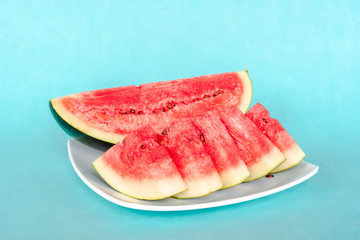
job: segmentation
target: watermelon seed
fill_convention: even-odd
[[[273,174],[269,174],[265,176],[268,178],[273,178],[275,176]]]
[[[146,149],[146,146],[142,144],[141,147],[142,149]]]
[[[269,123],[268,122],[264,117],[263,120],[265,123]]]
[[[204,95],[204,98],[210,98],[210,95]]]
[[[169,108],[167,109],[172,109],[175,105],[172,103],[168,103],[167,107]]]
[[[135,110],[131,109],[133,110],[130,110],[130,113],[135,113]]]
[[[213,97],[214,97],[223,93],[225,92],[221,90],[217,90],[219,91],[215,91],[213,95]]]
[[[168,129],[167,128],[163,130],[161,134],[163,135],[167,135],[168,133]]]
[[[203,143],[205,143],[205,139],[203,134],[202,135],[201,133],[200,138]]]
[[[140,115],[144,112],[140,111],[136,114]]]

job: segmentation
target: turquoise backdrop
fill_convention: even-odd
[[[360,239],[359,175],[360,121],[360,1],[92,1],[32,1],[2,0],[0,4],[0,93],[1,176],[0,239]],[[241,70],[248,68],[254,88],[252,105],[260,101],[279,119],[307,153],[307,161],[320,166],[319,173],[309,180],[288,190],[257,200],[218,208],[181,212],[150,212],[127,209],[108,202],[90,189],[81,181],[72,168],[67,153],[67,136],[59,127],[51,116],[48,106],[49,99],[87,90]]]

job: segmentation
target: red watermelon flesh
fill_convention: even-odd
[[[218,112],[213,111],[206,114],[193,118],[194,124],[198,127],[201,132],[201,137],[206,149],[211,157],[220,175],[223,184],[223,188],[228,188],[242,182],[250,176],[250,174],[244,162],[244,152],[239,150],[234,141],[227,131],[225,125],[221,121]]]
[[[284,162],[285,158],[278,148],[259,130],[255,124],[242,113],[242,111],[235,107],[224,109],[220,111],[221,120],[225,125],[229,133],[235,141],[244,158],[244,160],[249,170],[251,176],[244,181],[246,182],[257,179],[266,175],[283,162]]]
[[[237,106],[245,112],[249,106],[252,94],[252,89],[250,80],[246,71],[235,72],[209,75],[185,79],[144,84],[138,87],[134,86],[128,86],[98,90],[80,93],[54,99],[51,100],[51,105],[57,114],[70,125],[89,136],[111,143],[116,143],[121,140],[130,132],[150,124],[156,131],[160,131],[177,119],[191,116],[195,113],[199,114],[220,107]]]
[[[176,198],[191,198],[203,196],[222,188],[222,184],[221,179],[209,155],[206,150],[203,142],[201,139],[201,133],[192,123],[191,119],[181,119],[174,122],[167,128],[163,131],[162,136],[159,136],[159,142],[167,148],[181,175],[188,190],[175,195]]]
[[[103,179],[111,186],[118,191],[124,194],[135,198],[142,199],[152,200],[165,198],[186,190],[185,185],[179,173],[166,148],[158,144],[157,139],[157,135],[152,128],[147,127],[137,130],[129,134],[124,140],[117,143],[96,160],[92,164]]]
[[[298,164],[305,156],[305,154],[293,138],[283,127],[278,120],[271,117],[269,112],[265,107],[258,103],[257,103],[245,114],[249,119],[254,122],[257,127],[277,146],[286,158],[286,161],[273,170],[272,172],[277,172],[285,170],[294,166]]]

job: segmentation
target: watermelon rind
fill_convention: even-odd
[[[52,114],[54,118],[58,124],[67,134],[75,139],[80,142],[88,146],[95,148],[99,148],[102,150],[106,150],[113,146],[113,144],[108,142],[103,141],[89,136],[85,134],[69,124],[61,118],[53,107],[51,101],[49,101],[49,107]]]
[[[204,196],[214,192],[222,188],[223,185],[219,176],[216,172],[207,176],[201,176],[203,177],[197,179],[189,180],[184,179],[184,183],[188,188],[187,190],[177,194],[173,195],[174,198],[182,199],[195,198]]]
[[[286,157],[286,161],[284,162],[273,170],[272,169],[271,173],[274,173],[286,170],[295,166],[299,163],[304,159],[306,155],[297,143],[294,143],[290,148],[282,152],[285,157]]]
[[[237,185],[243,182],[250,177],[250,173],[245,163],[242,163],[235,167],[230,168],[225,171],[223,171],[220,175],[223,185],[224,186],[220,189],[226,189]]]
[[[186,190],[184,183],[180,175],[173,176],[160,179],[145,179],[137,180],[133,178],[127,178],[120,175],[109,166],[105,162],[102,157],[100,157],[91,164],[98,173],[112,188],[125,195],[133,198],[147,200],[158,200],[162,199],[167,198],[175,194],[182,192]]]
[[[274,147],[270,152],[264,155],[253,164],[249,166],[248,166],[251,176],[244,181],[244,182],[248,182],[253,181],[267,175],[269,173],[274,169],[284,162],[286,159],[283,154],[282,154],[278,148]]]
[[[96,139],[110,143],[115,144],[125,138],[125,135],[117,134],[115,133],[102,131],[95,128],[93,128],[86,124],[75,116],[75,115],[71,113],[66,109],[62,103],[63,96],[58,98],[52,99],[50,101],[51,105],[50,106],[61,119],[65,120],[59,124],[68,134],[68,131],[64,129],[71,129],[70,126],[78,131]],[[68,126],[63,123],[66,122]],[[75,132],[77,131],[71,130],[69,130]],[[57,119],[58,123],[60,122]],[[79,135],[79,133],[76,134]]]
[[[237,73],[244,85],[244,92],[241,99],[241,103],[238,107],[242,110],[243,113],[246,113],[251,103],[252,95],[252,84],[247,70],[243,71],[238,71]]]

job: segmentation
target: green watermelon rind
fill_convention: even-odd
[[[78,136],[74,136],[76,137],[81,135],[81,133],[95,139],[113,144],[115,144],[125,138],[125,135],[122,135],[114,133],[101,131],[97,129],[91,127],[84,123],[80,120],[70,113],[62,106],[61,101],[64,97],[58,97],[60,98],[50,99],[50,108],[53,113],[56,113],[56,119],[60,126],[72,137],[71,133],[74,133]],[[62,119],[62,121],[59,120]]]

